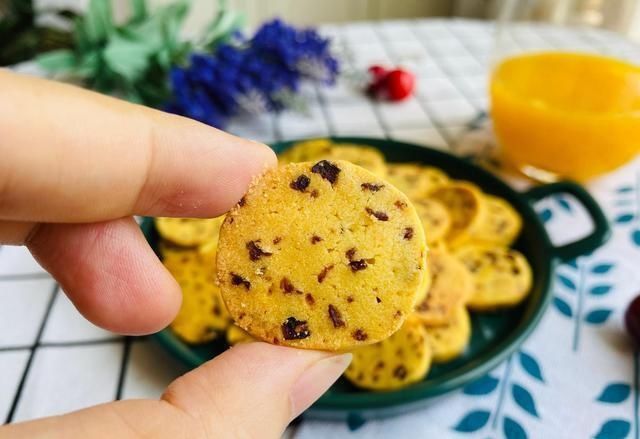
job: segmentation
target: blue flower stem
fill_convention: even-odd
[[[508,385],[511,371],[511,366],[513,354],[508,357],[506,363],[505,370],[503,375],[500,392],[497,403],[496,408],[492,422],[492,429],[495,430],[497,426],[498,418],[499,420],[501,410],[503,405],[505,392]]]
[[[577,351],[579,343],[581,323],[582,323],[582,314],[584,295],[585,269],[585,265],[579,258],[578,263],[579,270],[578,289],[577,287],[578,301],[576,314],[575,321],[573,341],[573,352]]]
[[[636,349],[634,352],[634,402],[633,406],[634,414],[634,435],[635,439],[640,439],[639,412],[639,391],[640,393],[639,384],[639,377],[640,373],[639,366],[639,358],[640,352]]]

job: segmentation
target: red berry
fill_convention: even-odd
[[[392,101],[399,101],[405,99],[411,95],[415,86],[415,77],[411,73],[401,69],[395,69],[390,71],[383,80],[382,88],[387,98]]]
[[[386,68],[380,65],[373,65],[368,68],[369,77],[369,81],[366,88],[366,92],[373,97],[377,97],[380,92],[381,87],[382,83],[388,72]]]
[[[369,67],[368,70],[372,78],[372,82],[376,82],[382,79],[388,73],[388,69],[383,66],[375,64]]]
[[[382,81],[374,81],[370,83],[369,83],[366,88],[366,93],[371,96],[375,98],[378,98],[381,92]]]
[[[636,343],[640,346],[640,294],[629,304],[625,313],[625,322],[626,330]]]

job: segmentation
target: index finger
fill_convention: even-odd
[[[0,71],[0,220],[44,222],[89,222],[119,218],[130,214],[160,216],[211,217],[223,213],[241,198],[253,176],[275,164],[275,154],[265,145],[239,138],[192,120],[131,104],[72,86]]]

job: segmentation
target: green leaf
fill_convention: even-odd
[[[100,55],[96,52],[90,52],[81,58],[73,72],[75,75],[81,78],[86,78],[94,76],[99,69],[100,65]]]
[[[134,22],[138,22],[144,20],[148,17],[148,12],[146,2],[146,0],[130,0],[130,3],[132,12],[132,16],[131,20]]]
[[[52,73],[62,73],[71,71],[76,65],[77,60],[75,54],[70,50],[63,49],[49,52],[39,55],[36,59],[37,63],[45,70]]]
[[[127,25],[120,29],[120,34],[130,40],[144,40],[155,51],[163,49],[164,44],[162,30],[160,20],[155,16],[147,20],[137,23]]]
[[[143,41],[130,40],[116,35],[114,35],[109,41],[104,51],[103,55],[106,65],[112,70],[122,76],[128,81],[133,81],[140,78],[148,67],[149,63],[149,58],[154,49]]]
[[[113,27],[111,8],[111,1],[105,0],[90,0],[88,11],[84,17],[84,23],[86,34],[90,42],[94,43],[98,43],[105,40],[109,34],[113,31],[114,25]]]
[[[164,76],[160,79],[154,81],[152,77],[150,81],[144,82],[140,81],[136,84],[136,88],[145,104],[153,106],[159,106],[164,103],[169,99],[170,92]]]
[[[133,88],[129,87],[126,91],[124,96],[126,100],[133,103],[142,104],[143,100],[140,94]]]
[[[87,51],[91,49],[92,44],[87,34],[85,21],[81,16],[75,19],[73,36],[75,45],[76,51],[82,53]]]
[[[245,18],[244,14],[234,11],[230,11],[225,9],[221,6],[220,10],[214,20],[210,25],[206,27],[200,39],[199,45],[206,48],[211,49],[228,40],[233,33],[244,25]]]
[[[173,4],[168,5],[158,12],[160,19],[162,29],[165,43],[170,49],[174,49],[179,43],[180,30],[189,8],[189,4],[185,1],[180,1]]]
[[[172,62],[172,56],[169,50],[170,49],[163,49],[157,53],[156,58],[157,63],[164,69],[168,71],[170,69]]]

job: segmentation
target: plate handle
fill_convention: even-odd
[[[559,246],[552,246],[551,250],[553,255],[564,262],[572,260],[581,255],[592,252],[603,244],[609,239],[611,232],[610,225],[601,208],[594,198],[590,195],[584,187],[574,182],[568,181],[563,181],[534,187],[523,194],[528,200],[532,204],[537,201],[552,195],[563,193],[571,194],[584,206],[593,223],[593,231],[586,236],[574,242]]]

